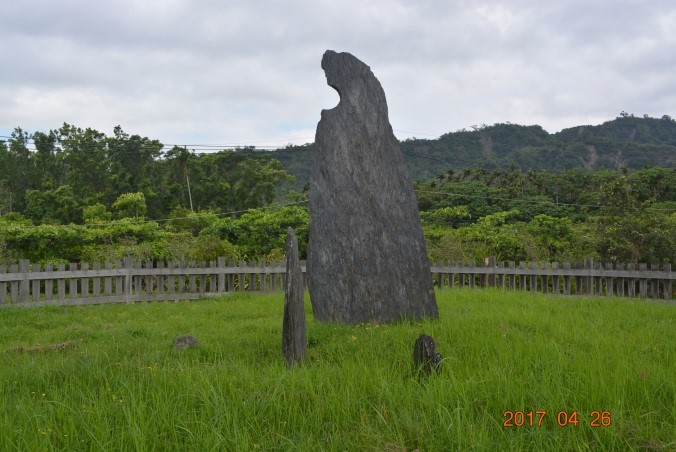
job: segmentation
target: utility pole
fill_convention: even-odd
[[[184,169],[184,170],[187,183],[187,187],[189,196],[190,207],[192,213],[193,211],[193,203],[192,199],[190,186],[189,179],[187,164],[187,157],[185,162]],[[187,147],[184,147],[186,153],[187,155]]]

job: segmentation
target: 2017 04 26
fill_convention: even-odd
[[[504,421],[503,427],[508,428],[531,427],[541,427],[547,414],[546,410],[517,411],[507,410],[503,412]],[[589,414],[589,426],[593,428],[608,427],[612,424],[612,417],[610,411],[591,410]],[[572,426],[576,427],[580,425],[580,416],[577,411],[568,411],[562,410],[557,413],[556,418],[556,424],[561,427],[565,427]]]

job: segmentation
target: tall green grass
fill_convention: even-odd
[[[192,302],[24,309],[0,308],[0,450],[415,450],[586,450],[676,449],[676,306],[623,299],[569,298],[492,290],[447,290],[438,292],[440,320],[435,322],[341,326],[314,323],[307,302],[309,357],[304,365],[287,371],[281,354],[282,294],[243,294]],[[411,374],[412,345],[421,332],[433,336],[444,358],[442,373],[421,382]],[[540,426],[504,427],[504,411],[547,411]],[[196,335],[201,345],[182,352],[171,349],[176,336]],[[609,411],[613,423],[607,427],[590,428],[590,411]],[[578,425],[558,426],[557,413],[578,411]]]

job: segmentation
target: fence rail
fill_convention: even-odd
[[[76,305],[101,303],[193,299],[240,291],[258,291],[281,290],[285,283],[285,262],[226,262],[224,258],[207,263],[134,261],[128,258],[123,261],[90,264],[86,263],[53,266],[36,264],[21,259],[18,264],[0,267],[0,306]],[[636,297],[672,300],[673,281],[676,275],[668,264],[663,266],[639,264],[636,268],[632,265],[597,264],[588,258],[584,264],[521,262],[496,262],[493,257],[480,264],[439,262],[431,266],[431,275],[437,287],[495,287],[571,295],[599,295]],[[300,263],[305,272],[305,262]]]

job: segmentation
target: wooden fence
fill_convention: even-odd
[[[585,295],[634,297],[673,300],[673,287],[672,282],[676,277],[676,273],[671,270],[671,264],[660,265],[654,264],[648,268],[647,264],[599,264],[588,258],[581,264],[550,262],[503,262],[496,262],[494,258],[488,258],[477,266],[473,263],[447,263],[439,262],[431,268],[436,287],[497,287],[505,289],[525,290],[568,295]]]
[[[32,264],[27,260],[20,260],[18,265],[0,266],[0,306],[76,305],[102,303],[193,299],[239,291],[256,291],[281,290],[285,281],[285,262],[226,262],[223,257],[209,263],[203,262],[175,263],[134,261],[128,258],[123,261],[101,264],[96,262],[91,265],[84,263],[61,264],[56,269],[51,265]],[[301,264],[304,272],[304,260]]]
[[[240,291],[267,291],[282,290],[285,283],[285,262],[226,262],[223,257],[209,263],[191,263],[139,262],[128,258],[114,263],[86,263],[54,266],[35,264],[23,259],[16,265],[0,266],[0,306],[72,305],[125,302],[193,299]],[[631,265],[599,265],[588,258],[583,265],[525,262],[497,262],[490,258],[479,265],[471,263],[437,263],[430,268],[433,281],[439,287],[494,287],[571,295],[578,294],[638,297],[673,300],[672,282],[676,277],[669,264],[663,266],[640,264],[635,268]],[[304,272],[306,262],[300,262]]]

